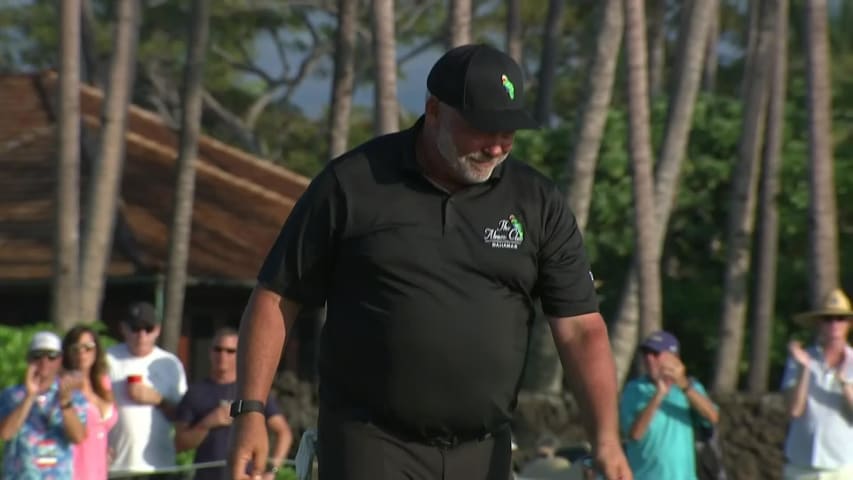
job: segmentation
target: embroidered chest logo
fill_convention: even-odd
[[[491,245],[492,248],[513,249],[517,249],[523,243],[525,234],[520,218],[512,214],[507,218],[498,220],[496,227],[488,227],[484,229],[484,242]]]

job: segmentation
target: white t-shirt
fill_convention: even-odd
[[[175,450],[171,423],[159,408],[149,405],[141,405],[130,399],[127,393],[127,375],[142,375],[142,382],[156,389],[168,403],[177,405],[187,389],[187,381],[183,366],[176,356],[158,347],[144,357],[137,357],[132,355],[125,344],[118,344],[107,350],[107,357],[115,399],[119,415],[117,423],[109,435],[109,445],[114,451],[114,459],[109,469],[113,471],[151,471],[158,468],[175,466]]]

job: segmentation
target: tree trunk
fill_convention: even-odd
[[[658,96],[662,93],[664,85],[666,57],[666,17],[667,9],[666,0],[655,0],[649,3],[649,26],[648,30],[649,46],[649,80],[648,78],[650,98],[654,98]]]
[[[188,263],[189,259],[195,182],[195,164],[202,109],[202,95],[204,68],[208,39],[210,9],[209,0],[193,0],[189,21],[191,25],[183,82],[181,132],[176,170],[176,185],[172,226],[170,234],[168,268],[165,283],[165,298],[162,341],[163,348],[176,354],[181,334]]]
[[[358,15],[358,0],[338,0],[338,26],[335,39],[334,73],[332,81],[332,88],[328,138],[329,150],[328,159],[336,158],[347,150],[354,83],[354,61],[356,41],[356,31]]]
[[[51,315],[54,325],[61,331],[65,331],[79,323],[79,213],[80,145],[80,45],[81,5],[79,0],[66,0],[61,3],[60,41],[58,136],[58,162],[55,205],[55,243],[54,276]]]
[[[602,4],[601,22],[596,41],[596,48],[589,73],[587,88],[587,101],[579,121],[579,128],[574,153],[567,166],[570,173],[571,182],[568,193],[568,203],[576,217],[579,229],[584,232],[587,223],[597,160],[609,110],[620,46],[624,29],[623,0],[605,0]]]
[[[117,7],[116,45],[110,69],[108,91],[104,102],[103,123],[101,128],[99,152],[92,170],[89,195],[85,221],[86,228],[83,238],[83,256],[81,268],[81,318],[85,323],[99,320],[100,308],[111,250],[124,153],[127,112],[135,71],[135,57],[139,20],[137,0],[120,0]]]
[[[375,134],[380,135],[390,133],[399,130],[399,111],[397,95],[396,48],[394,20],[395,20],[394,5],[394,0],[372,0],[373,36],[374,60],[376,65],[374,98],[375,120]]]
[[[806,42],[807,64],[806,68],[808,84],[810,206],[809,210],[810,238],[809,272],[811,305],[816,308],[839,283],[839,265],[837,219],[833,165],[830,68],[829,57],[827,0],[806,0]]]
[[[714,92],[716,86],[716,82],[718,66],[718,48],[720,29],[720,9],[719,0],[706,0],[711,3],[710,10],[710,23],[708,31],[705,59],[704,74],[702,82],[702,87],[705,92]]]
[[[508,0],[507,5],[506,32],[506,50],[508,55],[512,58],[520,65],[522,65],[523,55],[522,27],[521,18],[521,0]]]
[[[625,33],[627,60],[628,105],[629,121],[629,157],[632,165],[635,228],[639,289],[639,302],[640,332],[641,338],[661,328],[661,296],[659,258],[654,249],[655,212],[652,167],[653,163],[651,141],[647,68],[644,0],[625,0]]]
[[[547,127],[549,123],[554,92],[555,76],[557,57],[559,53],[560,31],[565,5],[565,0],[549,0],[543,37],[542,50],[538,79],[538,90],[535,107],[535,117],[542,127]]]
[[[103,88],[100,67],[97,54],[96,39],[96,22],[92,5],[90,0],[82,0],[82,24],[81,33],[83,61],[84,65],[85,78],[88,83],[99,88]]]
[[[775,26],[774,14],[778,0],[764,0],[761,10],[764,14],[760,19],[759,33],[754,57],[755,65],[746,69],[752,76],[744,83],[747,87],[744,117],[738,159],[733,176],[726,247],[727,258],[724,279],[724,288],[719,338],[713,385],[713,390],[718,393],[730,393],[737,389],[747,307],[748,291],[747,277],[749,273],[761,150],[763,140],[768,98],[769,70],[772,58],[771,51]]]
[[[787,66],[788,0],[778,0],[776,16],[776,30],[773,45],[772,75],[767,118],[766,143],[764,151],[759,204],[759,218],[755,283],[754,288],[755,305],[752,322],[749,377],[748,385],[751,394],[765,393],[768,384],[776,283],[776,269],[778,246],[778,216],[777,197],[779,190],[779,171],[781,163],[781,150],[784,132]]]
[[[678,68],[676,76],[675,89],[670,105],[666,128],[655,178],[655,201],[656,211],[654,252],[659,262],[670,216],[676,200],[681,172],[693,119],[693,114],[701,76],[704,49],[708,26],[708,10],[711,6],[706,2],[696,2],[684,24],[683,45],[679,50]],[[637,325],[639,313],[636,308],[639,303],[636,266],[636,258],[627,277],[613,331],[612,342],[618,378],[621,383],[627,376],[637,342]]]
[[[471,31],[472,15],[472,0],[448,0],[448,15],[447,24],[448,30],[447,45],[448,49],[461,45],[470,44],[472,39]]]

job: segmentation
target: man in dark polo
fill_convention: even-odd
[[[515,130],[536,127],[524,109],[522,72],[512,58],[486,45],[467,45],[450,50],[438,60],[428,75],[425,114],[408,130],[376,138],[337,158],[317,176],[292,211],[265,262],[241,323],[237,398],[230,460],[235,479],[240,479],[249,461],[261,471],[268,452],[262,412],[285,340],[300,307],[327,305],[327,317],[321,340],[318,456],[320,480],[433,479],[462,480],[505,480],[510,477],[510,421],[527,352],[535,299],[540,298],[565,368],[589,420],[587,426],[598,464],[606,480],[632,479],[619,441],[615,373],[605,325],[598,309],[590,268],[577,225],[558,187],[530,167],[509,156]]]

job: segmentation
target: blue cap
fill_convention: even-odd
[[[679,342],[675,336],[668,332],[664,331],[659,331],[653,333],[646,338],[640,346],[641,349],[651,350],[657,352],[669,352],[675,354],[679,354]]]

